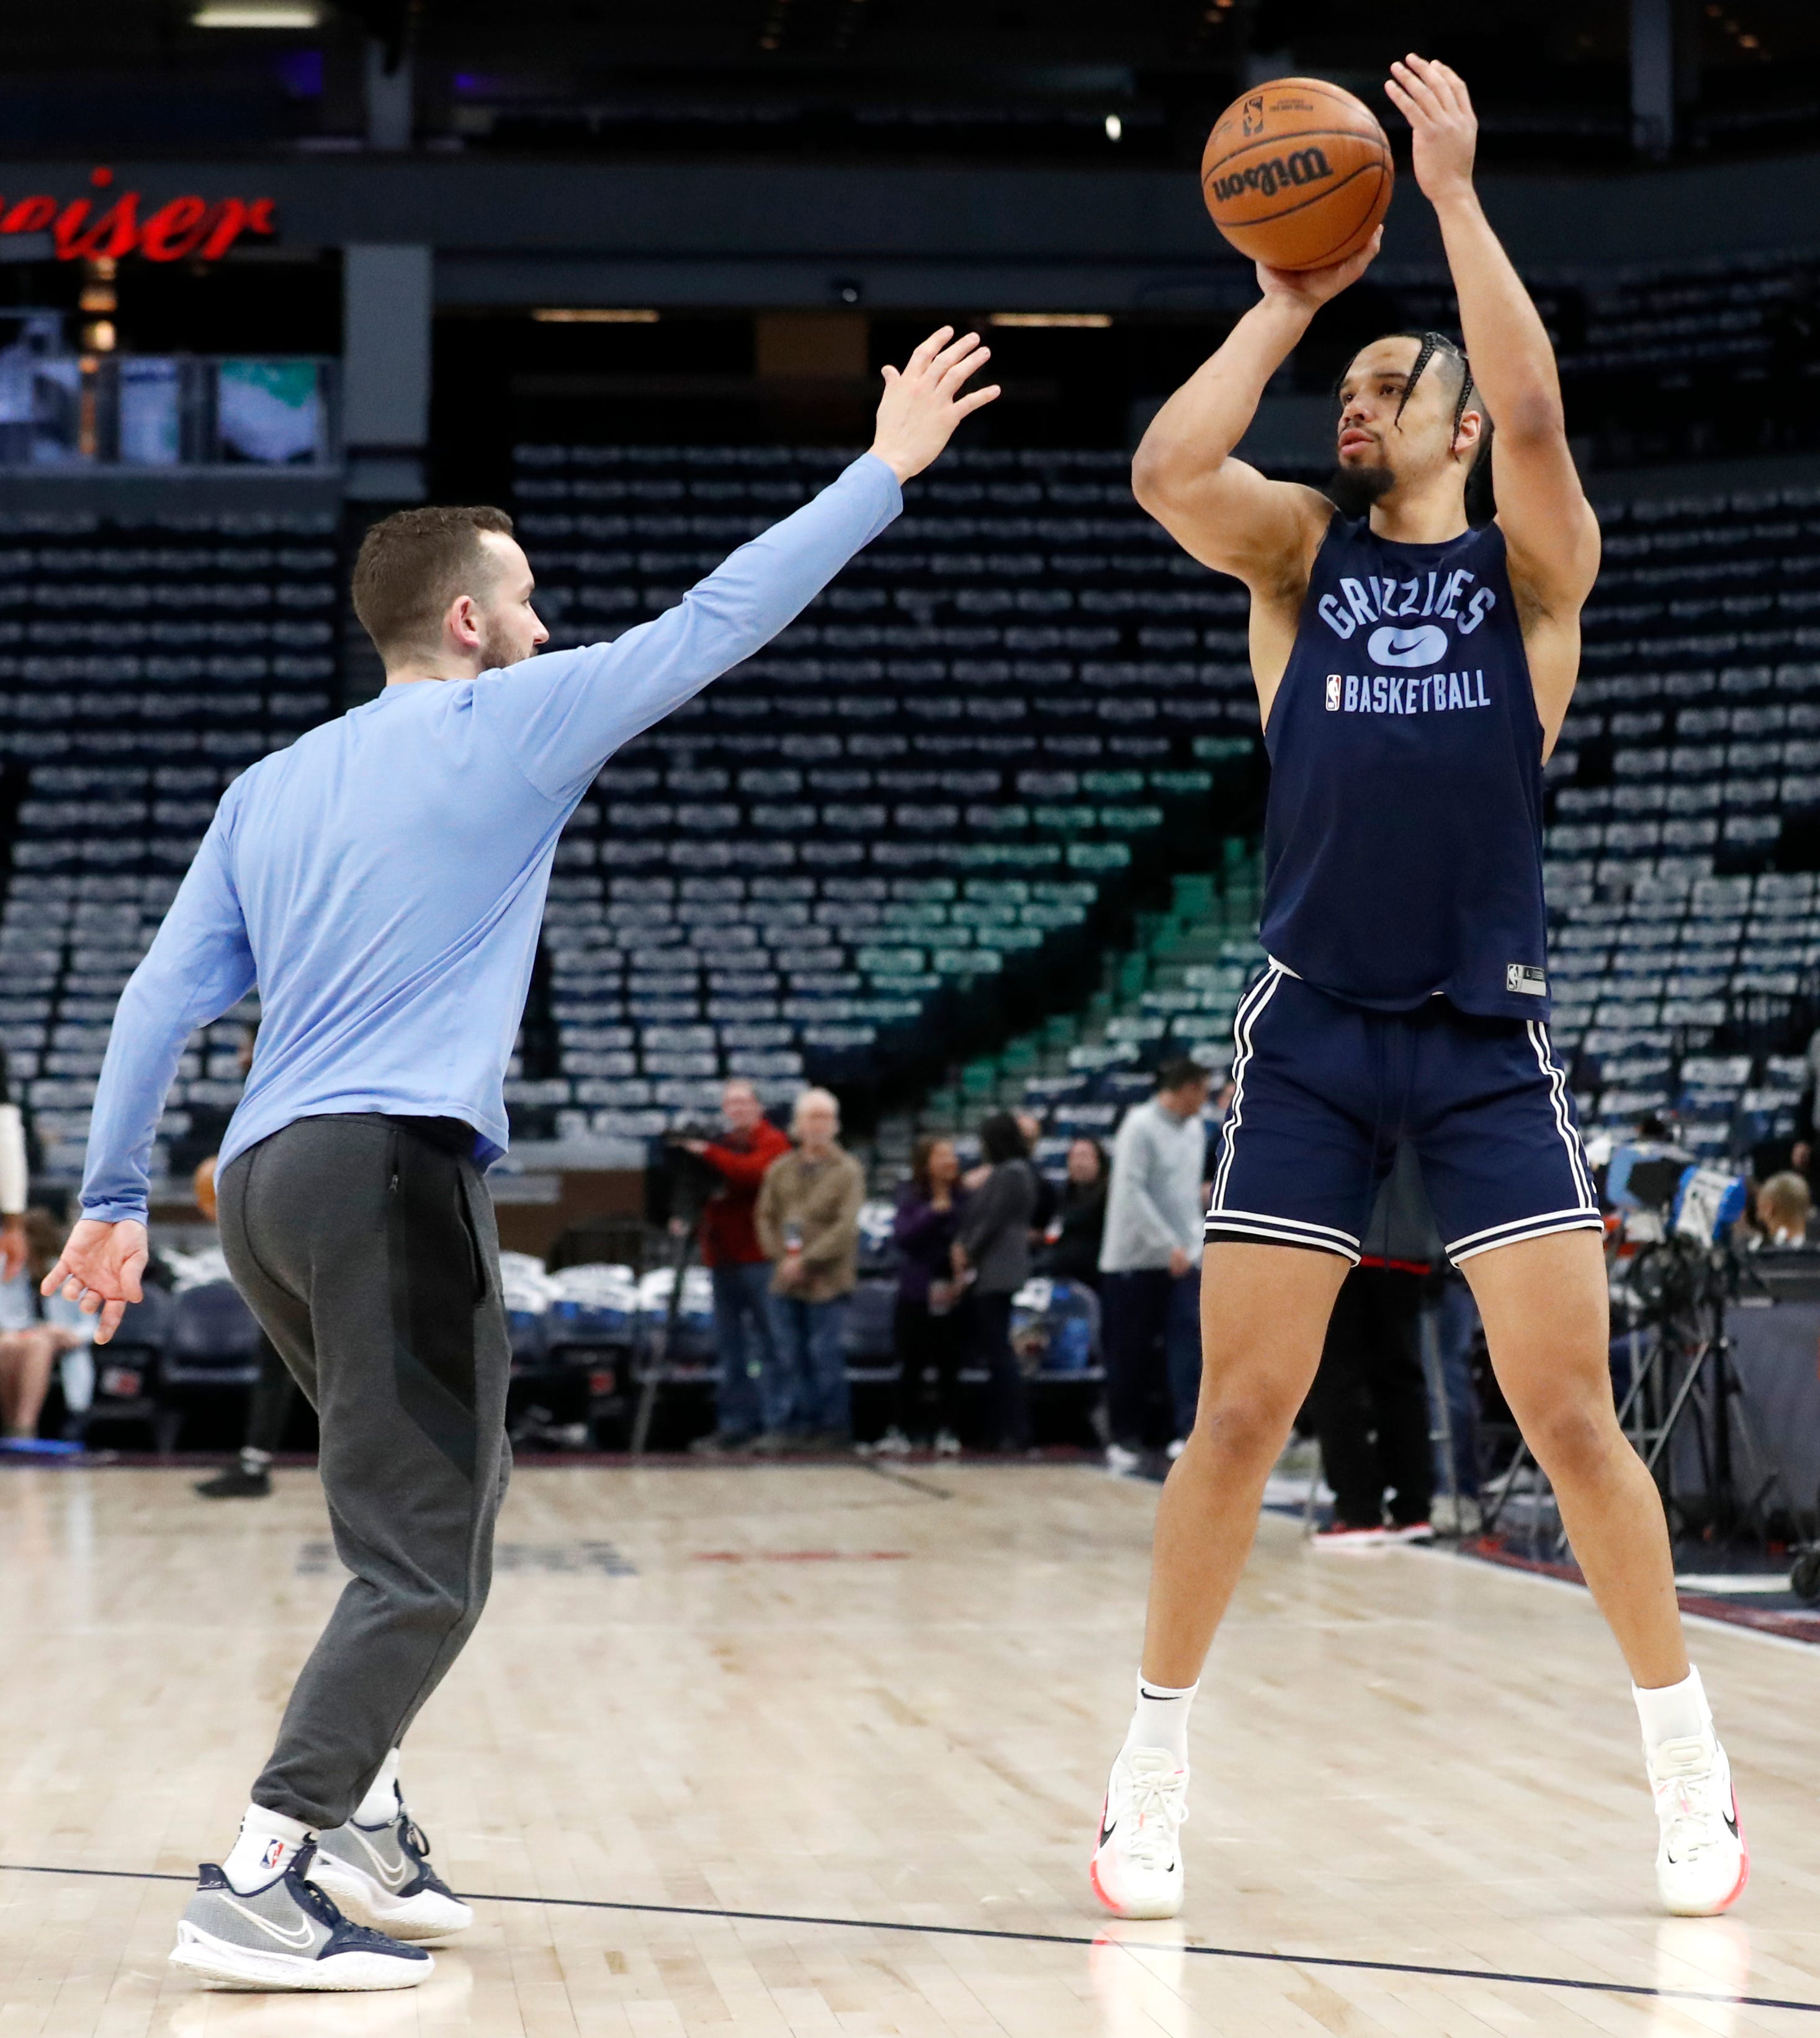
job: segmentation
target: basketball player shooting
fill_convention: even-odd
[[[96,1343],[112,1337],[147,1264],[147,1160],[165,1096],[187,1036],[259,987],[264,1013],[252,1069],[217,1168],[221,1240],[232,1275],[320,1417],[320,1474],[339,1558],[354,1575],[300,1676],[231,1853],[202,1869],[171,1960],[199,1977],[239,1987],[332,1991],[412,1987],[432,1970],[420,1941],[464,1930],[473,1915],[436,1874],[398,1790],[399,1743],[471,1633],[488,1593],[494,1528],[509,1463],[504,1419],[510,1360],[493,1214],[481,1172],[507,1146],[502,1082],[524,1004],[558,836],[608,757],[782,630],[902,509],[901,485],[937,457],[959,421],[998,393],[965,388],[989,350],[944,328],[886,376],[873,446],[814,500],[738,551],[668,612],[612,642],[543,657],[531,567],[498,510],[422,509],[388,517],[368,533],[354,570],[354,604],[387,668],[380,695],[257,763],[229,789],[158,935],[122,995],[99,1083],[78,1222],[44,1285],[100,1316]]]
[[[1472,183],[1476,123],[1465,84],[1447,66],[1413,55],[1393,66],[1387,94],[1413,129],[1414,176],[1439,218],[1466,347],[1433,334],[1389,334],[1354,356],[1339,386],[1338,472],[1330,494],[1267,479],[1231,454],[1317,309],[1365,272],[1379,242],[1325,271],[1258,271],[1262,295],[1213,356],[1161,408],[1135,456],[1137,497],[1194,558],[1248,585],[1251,654],[1271,762],[1262,937],[1269,964],[1235,1017],[1234,1085],[1205,1224],[1202,1388],[1195,1426],[1161,1494],[1137,1707],[1108,1788],[1092,1872],[1101,1900],[1127,1917],[1174,1916],[1182,1904],[1187,1718],[1204,1661],[1250,1550],[1266,1480],[1315,1375],[1330,1311],[1398,1142],[1413,1143],[1450,1257],[1471,1286],[1500,1387],[1555,1492],[1575,1555],[1629,1669],[1659,1824],[1657,1887],[1670,1912],[1710,1915],[1737,1898],[1748,1870],[1726,1758],[1683,1644],[1664,1517],[1654,1485],[1617,1423],[1608,1365],[1609,1308],[1599,1210],[1563,1070],[1549,1044],[1542,861],[1542,773],[1576,685],[1581,611],[1599,564],[1599,532],[1568,453],[1556,366],[1542,320],[1481,211]],[[1498,514],[1482,528],[1468,525],[1466,483],[1489,445]]]

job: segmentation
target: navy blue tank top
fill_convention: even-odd
[[[1438,992],[1467,1013],[1533,1020],[1549,1016],[1542,878],[1542,737],[1500,530],[1490,525],[1442,544],[1391,543],[1336,513],[1317,555],[1289,662],[1272,705],[1266,737],[1273,769],[1266,812],[1263,947],[1314,986],[1349,1002],[1386,1010],[1413,1009]]]

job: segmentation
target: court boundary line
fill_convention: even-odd
[[[1659,2001],[1769,2009],[1820,2015],[1820,2002],[1659,1987],[1649,1984],[1473,1968],[1422,1963],[1185,1943],[1179,1950],[1195,1957],[1269,1965],[1419,1976],[1568,1991]],[[1145,1942],[1107,1938],[1110,1925],[1095,1934],[1022,1931],[997,1927],[740,1910],[727,1907],[494,1892],[457,1892],[464,1902],[577,1908],[641,1915],[902,1934],[1000,1942],[1087,1948],[1104,1942],[1132,1953],[1150,1949]],[[0,1862],[0,1872],[191,1884],[191,1877],[167,1871],[141,1871]]]

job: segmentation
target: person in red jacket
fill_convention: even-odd
[[[698,1231],[702,1259],[711,1274],[721,1378],[716,1430],[691,1447],[708,1454],[748,1449],[759,1435],[776,1426],[771,1402],[778,1383],[767,1297],[773,1271],[756,1235],[753,1214],[760,1184],[769,1166],[791,1148],[788,1137],[767,1119],[752,1083],[736,1077],[724,1085],[721,1107],[728,1129],[723,1139],[684,1142],[722,1176],[721,1186],[706,1203]]]

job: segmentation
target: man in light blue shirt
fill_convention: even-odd
[[[944,328],[886,378],[873,447],[812,502],[735,554],[672,611],[609,643],[531,659],[547,635],[534,610],[532,569],[497,510],[402,512],[369,532],[354,572],[355,608],[387,665],[381,695],[255,766],[229,789],[159,934],[120,998],[94,1109],[80,1219],[44,1286],[100,1316],[97,1343],[112,1336],[146,1267],[147,1159],[165,1096],[187,1036],[259,987],[263,1017],[252,1070],[217,1165],[222,1243],[233,1275],[321,1417],[320,1472],[341,1559],[354,1575],[294,1688],[277,1744],[223,1866],[204,1866],[172,1961],[214,1981],[301,1989],[411,1987],[432,1964],[412,1941],[463,1930],[472,1916],[434,1873],[396,1788],[398,1743],[478,1620],[490,1578],[493,1527],[509,1464],[503,1421],[509,1362],[492,1214],[480,1172],[507,1145],[502,1082],[526,996],[557,837],[611,755],[774,637],[901,509],[900,484],[937,456],[959,420],[998,392],[964,387],[988,350]]]

